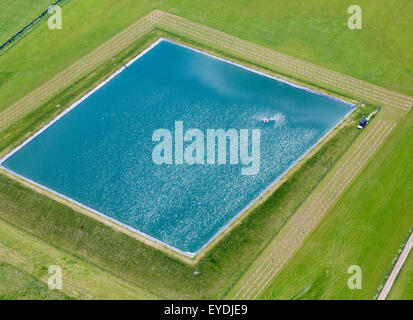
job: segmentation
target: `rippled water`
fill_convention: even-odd
[[[2,165],[15,172],[187,253],[194,253],[204,245],[222,228],[344,117],[351,109],[351,105],[303,90],[163,40],[125,70],[5,161]],[[240,172],[241,165],[155,165],[152,160],[152,149],[158,143],[152,142],[152,133],[160,128],[174,129],[174,121],[183,120],[185,129],[198,128],[204,132],[208,129],[261,129],[261,168],[257,176],[243,176]]]

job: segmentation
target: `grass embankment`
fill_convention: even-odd
[[[271,285],[260,298],[270,299],[372,299],[392,266],[392,261],[413,223],[413,172],[413,112],[399,124],[387,142],[342,197],[292,259],[274,279]],[[347,272],[349,265],[359,265],[362,269],[362,290],[350,290],[347,285],[347,281],[350,276]],[[400,281],[399,286],[408,288],[411,281]],[[396,298],[398,289],[391,295]],[[407,277],[410,262],[404,277]]]
[[[166,256],[161,252],[110,228],[67,207],[33,191],[2,175],[0,177],[0,210],[2,219],[16,225],[62,250],[67,251],[78,259],[96,265],[107,271],[140,287],[149,288],[163,297],[176,298],[217,298],[222,296],[238,279],[252,261],[256,255],[277,232],[311,191],[357,136],[359,131],[354,128],[355,121],[367,110],[358,110],[351,116],[352,120],[316,153],[286,182],[263,204],[255,210],[225,238],[215,246],[197,266],[191,267]],[[198,275],[193,272],[200,271]]]
[[[348,1],[316,0],[309,5],[306,1],[276,1],[268,0],[245,3],[237,0],[221,1],[196,1],[178,0],[148,1],[120,0],[115,3],[110,0],[71,0],[63,9],[63,30],[49,30],[46,23],[41,24],[0,59],[0,110],[4,109],[21,97],[30,92],[86,54],[130,25],[144,15],[157,8],[173,13],[239,37],[363,80],[413,95],[413,42],[411,38],[413,3],[408,0],[379,0],[375,1],[361,0],[357,3],[363,8],[363,30],[349,30],[346,23],[348,18],[347,9],[352,3]],[[0,12],[8,5],[3,1]]]

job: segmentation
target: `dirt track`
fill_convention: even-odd
[[[413,246],[413,233],[412,233],[409,238],[392,271],[378,297],[378,300],[385,300],[391,289],[393,285],[407,258]]]

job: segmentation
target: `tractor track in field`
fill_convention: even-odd
[[[270,252],[266,256],[262,262],[248,278],[241,288],[235,294],[234,299],[257,299],[274,277],[297,251],[306,237],[311,233],[339,197],[343,193],[358,174],[375,153],[396,125],[380,119],[363,138],[354,150],[336,172],[328,181],[322,190],[310,204],[307,208],[297,213],[293,216],[290,224],[286,226],[289,230],[281,238],[274,241]],[[362,152],[361,147],[365,147]]]
[[[102,63],[128,47],[158,26],[182,33],[189,37],[202,42],[212,44],[217,47],[226,50],[239,57],[255,62],[267,65],[274,69],[307,81],[312,81],[353,94],[360,98],[385,104],[406,111],[410,110],[413,105],[413,98],[388,89],[383,88],[315,65],[277,52],[208,27],[197,24],[191,21],[159,10],[155,10],[140,19],[134,24],[98,47],[90,53],[30,93],[23,97],[11,106],[0,112],[0,132],[6,129],[14,123],[50,99],[62,89],[66,87],[82,76],[92,71]]]

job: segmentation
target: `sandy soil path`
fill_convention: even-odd
[[[409,238],[392,271],[383,288],[378,297],[378,300],[385,300],[391,289],[406,260],[413,246],[413,233],[412,233]]]

